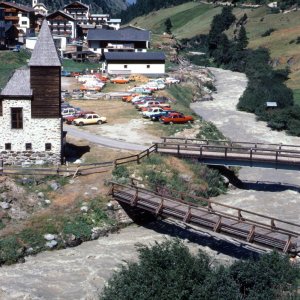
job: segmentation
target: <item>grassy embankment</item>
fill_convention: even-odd
[[[246,13],[248,17],[245,27],[249,38],[249,47],[255,49],[259,47],[264,47],[269,49],[273,60],[276,61],[276,68],[282,68],[289,66],[291,70],[290,78],[287,82],[288,86],[293,89],[296,103],[300,104],[300,43],[296,41],[300,35],[300,11],[296,11],[284,14],[270,14],[267,6],[254,9],[250,8],[234,8],[233,12],[238,19]],[[154,39],[159,39],[155,34],[162,34],[164,30],[164,23],[166,18],[170,18],[173,25],[172,32],[177,39],[189,38],[201,34],[207,34],[214,15],[220,13],[222,7],[214,7],[211,5],[189,2],[184,4],[165,9],[134,19],[131,23],[136,26],[140,26],[151,30],[154,34]],[[275,29],[270,36],[262,37],[261,35],[271,28]],[[232,36],[232,29],[227,33]]]
[[[21,67],[25,67],[30,59],[30,52],[23,50],[19,52],[5,51],[0,51],[0,89],[3,88],[13,74],[15,70]],[[87,69],[97,69],[100,65],[97,63],[81,63],[75,62],[71,60],[63,60],[63,69],[69,71],[83,71]]]
[[[9,51],[0,51],[0,90],[4,87],[8,80],[13,74],[15,70],[16,69],[26,65],[29,58],[30,58],[30,54],[26,51],[15,52]]]

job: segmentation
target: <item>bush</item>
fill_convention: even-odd
[[[270,34],[276,30],[273,28],[271,28],[269,29],[262,34],[261,33],[261,37],[266,37],[272,35]]]
[[[258,299],[266,300],[281,299],[295,299],[297,288],[296,284],[299,277],[299,268],[290,265],[288,256],[284,256],[275,252],[263,255],[258,260],[238,261],[231,266],[224,266],[213,268],[209,256],[200,250],[197,255],[192,255],[187,247],[177,239],[153,245],[152,247],[138,246],[139,261],[135,263],[130,263],[126,266],[122,266],[120,271],[111,278],[100,297],[103,300],[142,300],[146,299],[163,300],[188,300],[209,299],[216,300],[223,299],[230,300],[247,299],[251,300]]]
[[[4,264],[11,264],[17,262],[23,255],[23,248],[21,244],[19,242],[16,236],[13,236],[9,237],[1,238],[0,243],[0,266]]]
[[[118,178],[128,178],[130,174],[129,173],[128,169],[123,165],[118,165],[120,166],[115,167],[113,171],[112,170],[112,175]]]

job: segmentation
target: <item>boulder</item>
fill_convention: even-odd
[[[58,242],[56,240],[52,240],[47,242],[46,242],[45,246],[51,249],[57,246]]]
[[[50,182],[50,186],[53,191],[55,191],[59,189],[60,188],[60,184],[56,182],[52,182],[51,184]]]
[[[11,207],[11,205],[9,203],[5,202],[0,202],[0,204],[1,208],[7,210],[5,209],[10,209]]]
[[[52,234],[45,234],[44,237],[45,240],[50,241],[54,240],[58,237],[56,235]]]

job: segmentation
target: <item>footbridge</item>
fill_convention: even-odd
[[[183,193],[178,192],[178,197],[167,196],[160,193],[141,188],[133,184],[127,185],[111,182],[110,195],[116,200],[125,208],[138,210],[137,214],[145,211],[155,216],[159,216],[171,218],[202,228],[238,239],[242,241],[281,251],[285,253],[299,253],[300,249],[300,224],[296,224],[268,216],[245,210],[206,199]],[[194,204],[196,201],[199,205]]]
[[[158,153],[175,155],[181,157],[195,158],[204,164],[213,165],[236,166],[243,166],[280,169],[293,170],[300,170],[300,145],[271,144],[259,143],[210,140],[190,139],[178,138],[162,137],[162,141],[154,144],[155,148]]]

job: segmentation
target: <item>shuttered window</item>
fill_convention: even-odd
[[[11,108],[11,128],[14,129],[23,129],[23,109],[21,108]]]

